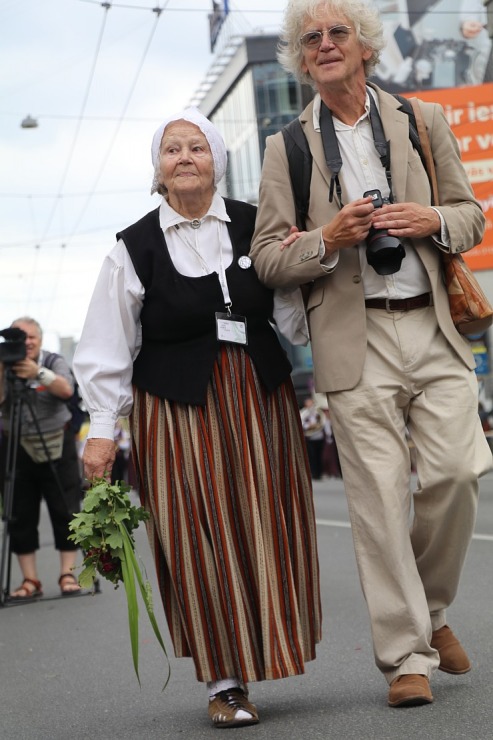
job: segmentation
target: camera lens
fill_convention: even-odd
[[[388,275],[400,271],[402,260],[405,256],[405,249],[396,237],[390,236],[386,230],[371,228],[366,241],[367,246],[366,255],[368,264],[380,275]]]
[[[376,229],[371,226],[366,241],[366,256],[368,264],[380,275],[388,275],[399,271],[401,266],[402,260],[405,256],[405,249],[396,237],[389,236],[387,229]],[[374,208],[381,208],[385,203],[389,203],[388,198],[383,198],[380,190],[375,189],[364,192],[363,197],[371,197],[372,199]]]

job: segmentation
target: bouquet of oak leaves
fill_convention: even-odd
[[[94,479],[91,486],[85,495],[81,512],[74,516],[69,526],[72,533],[69,538],[81,547],[85,554],[78,582],[82,588],[91,588],[99,574],[113,583],[116,589],[122,581],[127,595],[129,628],[134,669],[140,685],[138,666],[138,622],[139,614],[136,581],[154,633],[166,657],[168,668],[168,673],[163,691],[167,684],[170,674],[170,666],[163,640],[160,633],[154,613],[151,587],[144,570],[143,576],[135,551],[135,543],[132,533],[139,523],[148,519],[150,514],[141,507],[134,507],[128,495],[131,487],[121,481],[111,485],[106,479]]]

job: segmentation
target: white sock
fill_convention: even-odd
[[[233,688],[240,688],[246,692],[246,687],[235,677],[231,677],[217,681],[207,682],[207,687],[208,688],[210,700],[217,694],[222,691]],[[235,718],[240,719],[247,719],[251,717],[251,713],[241,709],[238,709],[235,714]]]
[[[232,688],[242,688],[241,683],[236,677],[231,677],[229,678],[223,679],[216,681],[207,682],[207,689],[209,693],[209,697],[211,698],[220,692]]]

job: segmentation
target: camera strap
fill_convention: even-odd
[[[334,190],[335,187],[337,197],[342,206],[342,191],[338,175],[342,167],[342,160],[333,121],[332,113],[322,100],[320,112],[320,126],[323,146],[326,163],[328,169],[331,173],[331,177],[329,195],[329,202],[333,202]]]
[[[373,96],[370,92],[369,94],[370,106],[370,121],[372,129],[375,147],[380,157],[381,163],[384,168],[389,189],[389,202],[393,204],[393,197],[390,164],[390,143],[386,140],[380,115]]]
[[[322,100],[320,112],[320,128],[325,158],[327,167],[331,173],[331,179],[329,193],[329,202],[333,202],[334,190],[342,207],[342,191],[339,179],[339,173],[342,167],[342,160],[333,121],[332,113]],[[393,202],[390,162],[390,146],[385,136],[381,119],[374,98],[369,93],[370,107],[369,118],[372,130],[374,144],[382,165],[384,167],[389,190],[389,203]]]

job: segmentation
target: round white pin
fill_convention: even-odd
[[[244,255],[239,258],[238,263],[239,267],[243,269],[247,269],[251,266],[252,262],[250,258],[249,257]]]

